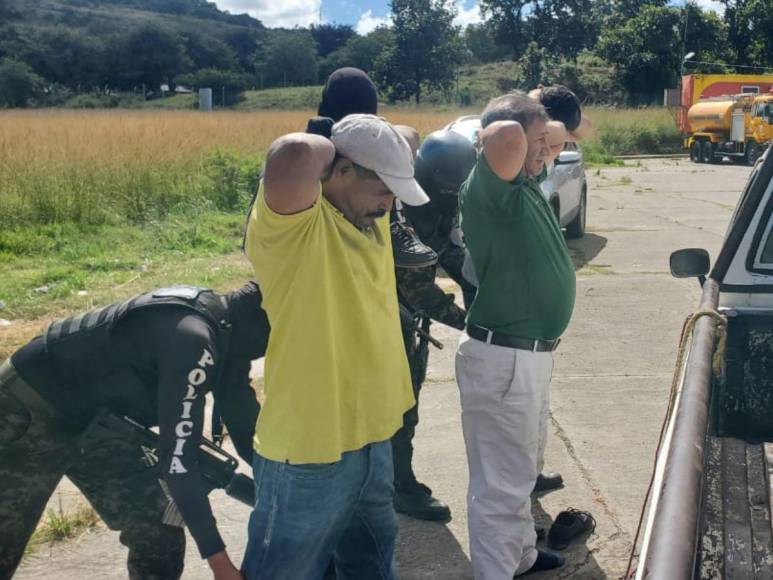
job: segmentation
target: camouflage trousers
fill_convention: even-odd
[[[417,484],[412,465],[414,448],[412,443],[419,421],[419,399],[422,386],[426,376],[426,371],[429,352],[428,344],[418,339],[412,332],[408,341],[406,340],[406,352],[408,359],[414,395],[416,404],[404,413],[403,424],[391,439],[394,470],[394,484],[397,491],[411,491]]]
[[[7,360],[0,368],[0,523],[0,580],[11,578],[55,488],[63,476],[67,476],[80,490],[109,528],[120,532],[120,542],[128,548],[128,576],[133,579],[178,579],[182,574],[185,550],[185,537],[183,529],[162,524],[161,520],[167,501],[153,470],[146,467],[136,443],[122,439],[102,436],[97,439],[82,436],[82,430],[68,425],[22,380]]]

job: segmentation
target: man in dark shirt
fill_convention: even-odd
[[[238,571],[232,564],[216,526],[197,459],[204,425],[205,396],[210,391],[238,452],[248,462],[251,458],[252,438],[259,407],[248,377],[251,361],[264,355],[269,329],[258,286],[251,282],[239,290],[223,295],[186,285],[162,289],[52,324],[42,335],[29,342],[0,367],[0,521],[0,579],[12,576],[49,498],[64,474],[78,487],[110,528],[121,532],[120,541],[129,548],[128,565],[130,578],[179,578],[183,568],[186,538],[181,528],[161,522],[169,511],[171,498],[216,578],[240,578]],[[159,427],[158,464],[150,470],[137,443],[94,427],[102,411],[130,418],[143,425]]]

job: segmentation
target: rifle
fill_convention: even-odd
[[[207,487],[208,493],[214,489],[224,489],[226,494],[250,507],[254,507],[255,499],[254,481],[249,476],[236,472],[238,465],[237,459],[207,439],[203,437],[199,447],[198,463],[200,471]],[[150,429],[128,417],[119,417],[107,411],[101,411],[85,431],[84,437],[96,439],[115,438],[136,441],[143,457],[143,461],[148,468],[156,468],[159,461],[157,451],[159,435]]]
[[[412,312],[400,302],[399,307],[401,322],[404,329],[409,331],[418,335],[420,339],[431,344],[440,350],[444,348],[443,343],[430,335],[428,331],[428,326],[426,323],[429,319],[420,311]],[[424,329],[421,324],[422,319],[426,322]]]

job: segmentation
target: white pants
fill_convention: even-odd
[[[471,558],[475,580],[511,580],[514,575],[525,573],[534,563],[537,556],[535,531],[530,498],[539,471],[546,440],[550,381],[553,368],[553,355],[549,352],[533,352],[492,345],[471,338],[464,333],[456,357],[456,376],[461,398],[462,423],[469,468],[468,519]]]

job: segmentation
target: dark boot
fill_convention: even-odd
[[[538,555],[536,561],[529,570],[514,577],[519,578],[536,572],[554,569],[561,567],[565,564],[565,558],[560,554],[546,550],[538,549]]]
[[[437,263],[438,257],[435,251],[421,242],[413,229],[407,223],[397,220],[393,220],[390,225],[395,266],[405,268],[420,268],[430,266]]]
[[[421,520],[443,522],[451,521],[451,513],[449,507],[432,496],[432,490],[427,486],[415,481],[415,484],[407,486],[396,484],[395,488],[394,503],[395,511],[413,518]]]
[[[551,491],[562,488],[564,484],[562,476],[559,473],[549,472],[538,474],[533,492],[539,493]]]

